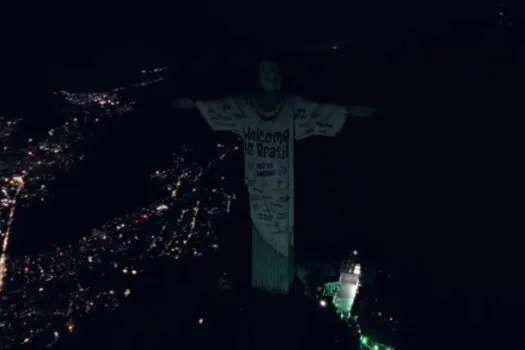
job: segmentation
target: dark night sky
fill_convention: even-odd
[[[176,3],[154,2],[123,3],[85,2],[83,6],[72,2],[68,3],[32,5],[30,9],[21,3],[10,1],[3,3],[4,34],[17,49],[27,54],[33,53],[29,59],[58,58],[58,52],[76,56],[87,47],[111,46],[122,41],[122,37],[144,41],[153,46],[163,46],[165,50],[205,46],[216,41],[233,41],[252,34],[264,41],[271,41],[288,47],[319,41],[323,42],[360,35],[393,36],[412,27],[424,23],[462,18],[477,19],[494,17],[499,9],[496,1],[427,1],[423,3],[416,1],[393,2],[385,1],[360,1],[342,2],[334,0],[305,2],[293,1],[261,0],[246,2],[240,0],[216,1],[199,0]]]
[[[333,0],[320,2],[278,1],[252,1],[246,3],[240,0],[214,1],[199,0],[179,3],[152,2],[127,4],[96,2],[87,2],[81,7],[77,3],[35,4],[28,9],[23,3],[11,1],[4,2],[1,14],[2,51],[9,53],[1,58],[4,63],[3,82],[9,82],[14,95],[52,88],[58,79],[74,70],[86,72],[100,65],[108,65],[115,69],[108,61],[119,62],[118,66],[123,70],[137,62],[169,60],[173,62],[173,57],[185,59],[215,51],[223,55],[233,48],[237,50],[262,43],[294,51],[332,47],[333,42],[361,46],[376,47],[405,40],[429,29],[457,19],[486,20],[496,16],[499,6],[492,1],[478,1],[474,7],[470,1],[425,2],[424,6],[416,1],[394,2],[381,1],[363,2],[340,2]],[[463,45],[461,38],[454,35],[449,40],[456,41],[455,45]],[[469,26],[460,21],[459,26]]]

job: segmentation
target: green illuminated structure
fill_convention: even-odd
[[[364,350],[394,350],[394,348],[380,343],[364,335],[361,335],[360,339],[361,349]]]
[[[360,337],[360,350],[394,350],[394,348],[390,346],[383,344],[368,336],[362,334]],[[332,297],[333,302],[339,286],[339,282],[328,282],[323,285],[321,293],[323,297]],[[337,305],[334,305],[336,311],[342,318],[347,319],[352,316],[349,313],[341,312],[337,309]],[[323,300],[321,306],[325,305]]]

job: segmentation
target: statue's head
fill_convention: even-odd
[[[264,60],[260,62],[259,69],[259,82],[262,89],[266,92],[271,92],[280,90],[282,86],[282,79],[278,65],[272,62]]]

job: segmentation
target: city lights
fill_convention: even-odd
[[[162,73],[165,68],[143,71],[143,81],[128,87],[119,87],[108,92],[84,93],[56,92],[56,96],[63,99],[65,119],[63,124],[48,131],[43,138],[29,138],[21,147],[18,132],[23,123],[21,119],[8,116],[0,117],[0,146],[2,150],[0,161],[0,237],[1,241],[0,262],[0,332],[3,348],[12,348],[22,345],[30,345],[39,348],[48,347],[57,342],[62,334],[75,332],[77,323],[83,315],[97,308],[115,308],[121,299],[131,295],[131,288],[123,287],[127,282],[116,279],[116,287],[101,288],[105,279],[117,272],[125,278],[137,278],[143,270],[140,263],[141,258],[166,255],[176,258],[184,255],[199,256],[204,248],[188,244],[201,232],[203,225],[196,215],[209,213],[218,214],[222,210],[209,208],[212,204],[194,199],[203,191],[197,191],[197,182],[203,171],[192,163],[191,150],[186,149],[174,159],[174,168],[163,172],[162,185],[172,188],[165,199],[108,223],[77,242],[34,255],[9,259],[9,245],[17,208],[22,205],[27,206],[45,200],[52,183],[60,173],[66,172],[76,161],[84,159],[82,152],[85,143],[106,119],[123,115],[133,110],[134,102],[127,97],[129,89],[145,86],[161,81],[163,77],[151,78],[149,73]],[[162,218],[170,209],[184,211],[179,220],[177,229],[164,223]],[[221,197],[216,203],[226,208],[234,197],[219,190],[214,192],[209,201]],[[145,228],[155,220],[159,228],[157,237]],[[218,159],[222,159],[229,151],[220,145]],[[204,233],[209,234],[210,219],[206,219]],[[187,193],[192,195],[192,199],[180,200]],[[184,205],[194,210],[181,210]],[[190,233],[182,238],[181,231]]]
[[[139,278],[143,271],[144,262],[161,257],[177,260],[184,257],[199,257],[218,248],[212,237],[213,216],[224,214],[235,196],[220,190],[220,179],[216,188],[199,187],[199,181],[204,171],[236,149],[217,145],[217,156],[203,168],[192,156],[194,152],[186,148],[183,155],[175,157],[173,169],[156,172],[153,176],[166,191],[166,197],[154,203],[122,217],[112,220],[76,242],[35,256],[26,256],[11,263],[2,304],[2,318],[10,320],[2,326],[3,339],[8,338],[11,344],[16,344],[27,339],[26,343],[47,340],[46,346],[57,341],[64,332],[73,333],[76,325],[83,316],[97,308],[116,309],[121,301],[133,292],[128,286],[134,278]],[[172,195],[173,189],[178,195]],[[36,295],[33,290],[40,290]],[[59,287],[62,293],[57,293]]]
[[[115,103],[123,106],[116,109],[112,106],[100,105],[97,94],[80,95],[63,92],[61,94],[68,103],[68,116],[61,126],[48,130],[47,135],[41,141],[37,141],[33,138],[29,138],[23,147],[14,147],[16,132],[22,121],[18,119],[0,118],[0,124],[7,126],[1,134],[3,149],[0,165],[0,175],[3,180],[0,186],[0,237],[1,241],[0,262],[0,292],[2,292],[7,270],[8,248],[17,205],[28,205],[36,198],[43,202],[48,194],[49,185],[61,171],[67,171],[75,161],[83,158],[82,151],[82,144],[104,117],[116,116],[132,109],[132,105],[113,96]]]

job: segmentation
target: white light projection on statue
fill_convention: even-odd
[[[285,96],[279,93],[281,86],[281,78],[277,64],[262,61],[259,68],[259,80],[263,93],[245,94],[239,97],[229,97],[214,101],[198,101],[194,104],[188,99],[177,99],[173,105],[177,108],[187,108],[196,106],[214,131],[231,131],[243,138],[245,155],[245,180],[249,194],[250,214],[253,226],[252,235],[253,248],[252,265],[252,287],[280,293],[287,293],[294,278],[292,257],[294,224],[294,189],[293,185],[294,171],[293,163],[294,155],[294,142],[314,135],[327,136],[336,136],[342,128],[347,116],[372,116],[374,111],[365,107],[353,107],[316,103],[294,95]]]

